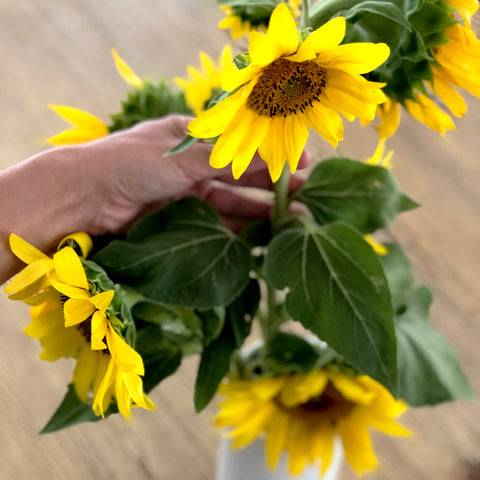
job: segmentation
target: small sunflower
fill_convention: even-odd
[[[209,56],[205,52],[200,52],[200,56],[201,69],[197,69],[191,66],[187,67],[189,79],[175,78],[174,83],[184,92],[186,101],[188,105],[197,116],[204,111],[207,104],[216,93],[221,90],[221,76],[226,73],[233,71],[233,57],[232,50],[230,45],[226,45],[223,49],[218,64]]]
[[[431,48],[431,54],[434,60],[430,62],[431,79],[424,81],[424,93],[414,89],[413,98],[406,98],[402,102],[409,114],[432,129],[444,135],[446,131],[455,129],[455,124],[450,115],[437,103],[437,98],[443,103],[453,116],[462,117],[467,111],[467,104],[456,88],[462,88],[480,99],[480,42],[471,28],[469,20],[478,8],[478,3],[474,0],[447,0],[446,3],[458,9],[458,20],[464,20],[464,25],[457,23],[446,28],[442,33],[444,42]],[[392,135],[397,129],[400,118],[400,103],[392,99],[379,107],[377,112],[381,123],[377,128],[381,139]]]
[[[232,380],[220,386],[219,392],[227,398],[220,403],[220,410],[216,419],[216,426],[232,428],[227,435],[233,439],[233,448],[242,448],[262,434],[266,435],[266,454],[269,467],[274,469],[282,453],[287,451],[289,458],[289,470],[292,475],[299,475],[307,465],[315,464],[320,460],[322,474],[326,471],[331,462],[335,435],[341,437],[346,459],[358,475],[374,469],[378,464],[371,442],[368,429],[372,427],[390,435],[405,436],[411,433],[393,419],[399,415],[407,408],[402,401],[396,401],[384,387],[367,376],[352,376],[322,368],[306,374],[298,374],[253,380]]]
[[[265,32],[274,8],[264,5],[260,6],[231,6],[225,5],[220,7],[226,15],[224,19],[219,22],[218,27],[221,29],[231,29],[231,35],[232,39],[237,39],[253,31],[258,29]],[[299,17],[301,13],[300,6],[302,0],[286,0],[286,4],[294,18]]]
[[[192,136],[200,138],[214,138],[219,136],[211,155],[210,162],[214,168],[223,168],[231,162],[234,177],[239,178],[248,166],[256,150],[267,163],[272,180],[278,180],[286,160],[292,172],[296,170],[299,159],[307,139],[309,126],[313,128],[335,147],[343,137],[343,127],[339,112],[351,121],[356,117],[369,120],[374,118],[376,106],[387,99],[380,89],[384,84],[367,81],[361,74],[371,71],[386,60],[390,50],[386,44],[358,43],[339,45],[344,38],[346,25],[343,17],[335,18],[316,30],[300,44],[296,24],[286,5],[281,3],[274,10],[267,33],[251,32],[249,38],[249,56],[252,64],[223,77],[222,89],[234,93],[192,121],[189,127]]]

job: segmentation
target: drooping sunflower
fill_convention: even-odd
[[[77,251],[85,258],[93,245],[89,236],[83,233],[77,233],[64,238],[60,243],[58,251],[50,258],[17,236],[11,236],[12,251],[29,265],[7,285],[6,293],[13,291],[11,297],[22,300],[32,306],[31,311],[32,323],[23,330],[31,337],[39,339],[43,349],[40,358],[51,362],[63,357],[78,359],[72,380],[78,398],[86,404],[89,399],[89,393],[93,391],[93,410],[96,415],[103,415],[114,399],[122,416],[129,417],[131,406],[138,406],[149,409],[156,408],[144,392],[141,378],[144,374],[143,359],[122,337],[118,330],[122,322],[112,315],[109,308],[115,293],[112,289],[93,293]]]
[[[428,67],[432,78],[425,78],[421,87],[423,91],[417,89],[413,91],[413,98],[405,98],[402,102],[409,114],[432,129],[444,135],[446,131],[455,129],[455,124],[451,117],[439,103],[443,103],[453,116],[462,117],[467,112],[467,104],[457,89],[463,88],[476,97],[480,97],[480,42],[471,28],[470,19],[478,8],[478,2],[474,0],[447,0],[443,3],[458,9],[456,18],[457,22],[443,30],[439,43],[431,48],[431,55],[433,59]],[[381,139],[391,136],[399,126],[401,105],[397,100],[389,99],[389,101],[378,107],[378,115],[381,123],[377,127]]]
[[[237,39],[255,30],[266,31],[273,8],[264,4],[257,6],[252,5],[244,6],[239,5],[233,6],[226,5],[220,6],[226,16],[219,22],[218,27],[221,29],[231,29],[231,38]],[[286,0],[286,4],[295,19],[301,15],[300,5],[302,0]]]
[[[201,51],[199,55],[200,58],[201,68],[197,69],[191,66],[187,67],[189,79],[175,78],[174,83],[184,92],[186,101],[188,105],[197,116],[204,111],[208,102],[221,88],[221,75],[233,71],[233,57],[232,50],[230,45],[226,45],[223,49],[217,64],[210,56]]]
[[[346,459],[358,475],[376,468],[378,462],[371,443],[368,429],[372,427],[390,435],[406,436],[411,433],[395,421],[396,417],[405,411],[406,405],[400,401],[395,401],[388,391],[377,382],[366,376],[352,376],[322,368],[306,374],[296,374],[253,380],[232,380],[220,386],[219,392],[227,398],[220,403],[220,410],[216,419],[216,426],[231,428],[227,435],[233,439],[233,448],[242,448],[256,439],[260,435],[264,433],[267,462],[270,468],[274,469],[282,453],[287,452],[289,459],[289,472],[293,475],[299,475],[306,466],[320,462],[321,473],[325,472],[331,463],[334,439],[337,435],[341,437]]]
[[[51,285],[49,274],[53,271],[54,267],[53,259],[41,251],[18,236],[12,233],[9,238],[10,247],[13,253],[21,260],[28,265],[14,277],[7,285],[4,291],[13,300],[26,300],[30,297],[47,288]],[[81,231],[67,236],[60,241],[59,248],[68,245],[73,246],[80,254],[85,259],[92,247],[92,242],[89,236]]]
[[[249,38],[249,51],[250,65],[224,76],[222,82],[222,89],[234,93],[192,121],[189,127],[192,136],[200,138],[213,138],[219,136],[211,155],[210,162],[214,168],[223,168],[231,162],[234,177],[238,178],[246,170],[256,150],[267,163],[273,182],[278,179],[287,160],[291,172],[295,171],[302,151],[307,140],[309,127],[313,128],[335,147],[343,137],[343,125],[339,113],[351,121],[356,117],[369,120],[373,119],[377,105],[385,101],[386,97],[380,89],[384,84],[367,81],[361,74],[371,71],[386,60],[390,50],[386,44],[358,43],[339,45],[345,34],[345,19],[341,17],[335,18],[319,28],[299,44],[299,37],[294,19],[285,4],[281,3],[273,12],[267,33],[251,32]]]

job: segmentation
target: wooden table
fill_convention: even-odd
[[[0,165],[3,169],[47,147],[41,140],[63,129],[65,124],[46,108],[47,103],[66,104],[87,110],[106,120],[111,112],[117,111],[126,89],[111,60],[110,49],[113,45],[141,77],[184,76],[187,63],[197,65],[199,49],[217,56],[229,36],[215,28],[221,14],[212,0],[65,0],[19,1],[0,0],[0,145]],[[151,395],[159,410],[152,412],[136,410],[130,423],[118,416],[95,424],[85,424],[49,436],[36,435],[61,400],[72,371],[72,362],[65,360],[54,364],[38,361],[39,346],[20,331],[29,323],[28,309],[0,294],[0,479],[101,479],[212,480],[218,435],[211,425],[214,406],[198,416],[193,412],[192,397],[197,358],[185,362],[178,374],[164,382]],[[476,392],[480,392],[480,330],[479,305],[480,177],[479,100],[469,98],[470,113],[457,123],[457,130],[444,138],[405,116],[398,134],[389,142],[395,153],[395,173],[403,190],[422,204],[422,208],[399,218],[392,230],[409,254],[419,281],[431,285],[436,295],[431,321],[453,342]],[[477,402],[462,402],[408,412],[403,420],[416,434],[412,439],[391,439],[375,435],[375,442],[382,468],[365,478],[388,480],[452,480],[480,478],[480,408]],[[315,137],[309,146],[320,158],[337,154],[363,158],[373,153],[377,137],[373,129],[360,129],[356,123],[347,127],[345,140],[335,153]],[[356,478],[347,467],[341,478],[345,480]]]

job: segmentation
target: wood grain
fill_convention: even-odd
[[[196,64],[199,49],[217,56],[229,36],[215,28],[221,15],[212,0],[44,0],[37,2],[0,0],[0,110],[2,117],[0,124],[0,168],[5,168],[45,148],[44,139],[65,127],[46,107],[47,103],[66,104],[85,109],[104,119],[119,109],[119,101],[125,94],[125,86],[115,70],[109,51],[113,45],[140,76],[184,76],[187,63]],[[45,436],[36,435],[61,400],[72,371],[72,363],[67,360],[51,364],[37,360],[39,346],[20,331],[29,321],[27,308],[0,295],[0,479],[102,479],[208,480],[213,478],[218,433],[211,425],[214,407],[197,416],[193,410],[193,385],[197,359],[186,361],[178,374],[166,381],[151,394],[159,409],[155,412],[136,411],[130,423],[118,417]],[[453,343],[478,395],[480,391],[480,330],[479,305],[480,179],[479,100],[469,98],[470,113],[457,123],[457,130],[444,138],[405,116],[399,132],[389,144],[395,151],[395,173],[403,190],[422,204],[422,208],[400,217],[391,232],[408,252],[419,281],[430,285],[436,294],[431,320]],[[377,472],[365,477],[374,480],[444,480],[477,478],[480,461],[480,408],[477,402],[458,403],[410,411],[403,418],[416,435],[410,439],[392,439],[374,435],[381,466]],[[376,132],[353,125],[347,126],[346,140],[335,153],[315,137],[309,145],[318,158],[337,153],[363,159],[375,150]],[[354,475],[345,467],[342,480],[354,479]]]

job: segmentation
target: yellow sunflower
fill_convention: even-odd
[[[192,137],[209,138],[219,137],[211,154],[210,163],[214,168],[223,168],[231,162],[234,177],[238,179],[248,166],[256,150],[267,163],[273,181],[278,180],[286,160],[292,172],[296,170],[299,158],[307,140],[309,127],[313,128],[335,147],[343,137],[343,127],[339,112],[351,121],[356,117],[369,120],[374,118],[376,106],[387,99],[380,89],[384,84],[367,81],[361,74],[371,71],[384,62],[390,53],[386,44],[359,43],[339,45],[345,34],[346,23],[343,17],[333,19],[315,31],[300,44],[295,22],[286,5],[282,3],[274,9],[267,33],[251,32],[249,38],[249,53],[251,65],[223,76],[222,89],[234,93],[192,121],[189,126]]]
[[[225,18],[220,21],[218,25],[219,29],[231,29],[231,34],[232,39],[237,39],[257,29],[264,31],[266,31],[271,12],[267,9],[259,7],[259,16],[251,16],[252,8],[247,10],[248,7],[243,7],[221,6],[222,11],[226,14]],[[301,0],[287,0],[286,4],[294,18],[300,17],[301,12],[300,8]]]
[[[50,286],[49,274],[54,268],[54,263],[52,259],[32,245],[27,242],[17,235],[12,233],[9,238],[10,247],[13,253],[21,260],[28,265],[14,277],[7,285],[4,291],[13,300],[21,300],[25,301],[30,297]],[[59,249],[66,245],[73,245],[85,259],[92,247],[92,242],[89,236],[82,232],[77,232],[62,239],[59,244]]]
[[[204,52],[200,52],[200,56],[201,69],[197,69],[191,66],[187,67],[189,79],[175,78],[173,82],[184,91],[186,101],[188,105],[197,116],[205,110],[205,106],[215,93],[221,89],[221,78],[222,74],[230,72],[234,69],[232,49],[230,45],[226,45],[223,49],[217,65],[214,60]]]
[[[467,111],[467,104],[456,88],[462,88],[480,99],[480,42],[471,28],[470,23],[470,17],[478,8],[478,3],[474,0],[446,0],[449,4],[458,9],[458,13],[465,19],[465,26],[458,23],[445,29],[442,34],[449,40],[445,43],[434,47],[432,51],[435,60],[431,65],[431,69],[433,80],[425,83],[433,99],[416,90],[414,99],[405,99],[404,105],[409,114],[432,129],[444,135],[446,131],[455,129],[455,124],[450,115],[434,100],[437,96],[455,117],[462,117]],[[381,139],[391,136],[397,129],[400,118],[400,104],[391,99],[386,103],[378,107],[377,113],[381,123],[377,128]]]
[[[219,392],[227,397],[221,404],[216,420],[216,426],[232,428],[227,435],[232,438],[234,448],[244,447],[264,433],[268,466],[273,470],[282,452],[288,452],[289,470],[292,475],[299,475],[306,466],[321,461],[321,472],[325,472],[331,463],[334,439],[337,435],[341,437],[346,459],[358,475],[374,469],[378,464],[371,442],[368,429],[372,427],[390,435],[406,436],[411,433],[393,419],[406,410],[406,405],[400,401],[396,401],[384,387],[367,376],[351,376],[321,368],[306,374],[298,374],[253,380],[233,380],[220,386]]]
[[[32,305],[31,311],[32,323],[23,330],[31,337],[39,339],[43,349],[40,358],[52,362],[62,357],[78,359],[72,380],[78,398],[86,404],[90,391],[93,391],[93,409],[96,415],[103,415],[114,398],[120,411],[124,417],[129,417],[131,406],[138,406],[149,409],[156,408],[143,391],[144,364],[141,357],[120,335],[114,328],[108,311],[114,295],[114,290],[92,293],[80,258],[73,247],[77,248],[85,257],[91,247],[91,239],[86,234],[78,233],[64,238],[59,245],[59,251],[50,258],[17,236],[11,236],[11,243],[16,255],[29,264],[7,287],[13,286],[16,297]],[[116,325],[120,320],[114,318]]]

